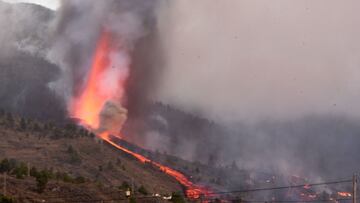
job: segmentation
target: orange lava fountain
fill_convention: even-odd
[[[103,76],[108,72],[113,73],[111,69],[123,69],[128,70],[128,64],[126,63],[119,63],[121,64],[127,66],[127,67],[114,67],[110,56],[111,52],[115,51],[112,46],[110,33],[104,32],[101,36],[96,49],[93,59],[93,64],[82,92],[79,97],[74,97],[69,109],[71,116],[81,119],[81,124],[91,130],[95,130],[99,129],[99,115],[105,103],[110,100],[117,101],[122,101],[124,94],[124,85],[128,75],[128,71],[124,71],[114,72],[119,75],[112,75],[115,79],[115,86],[105,86],[100,84],[107,78]],[[200,198],[201,195],[208,196],[212,192],[207,189],[193,183],[183,174],[175,170],[156,162],[154,162],[143,156],[123,147],[112,141],[109,137],[109,132],[105,131],[98,134],[98,136],[118,149],[123,151],[133,156],[141,162],[143,163],[150,162],[162,171],[176,179],[180,184],[186,187],[186,193],[187,197],[194,199]]]
[[[128,67],[115,67],[111,60],[110,54],[115,51],[111,44],[111,35],[107,32],[103,32],[97,46],[93,59],[92,67],[90,71],[84,88],[79,97],[74,98],[70,107],[70,111],[73,117],[81,119],[82,124],[93,129],[97,129],[99,126],[99,115],[106,101],[113,100],[122,100],[124,93],[124,85],[128,76]],[[101,81],[105,81],[110,78],[111,76],[110,86],[101,83]],[[114,71],[112,70],[125,70],[123,71]],[[115,73],[116,75],[109,75]]]

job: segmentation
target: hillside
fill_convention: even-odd
[[[35,178],[26,176],[16,179],[16,170],[11,172],[8,178],[8,195],[16,197],[20,196],[24,199],[39,199],[48,197],[58,196],[67,197],[73,199],[85,198],[92,199],[107,199],[124,197],[124,192],[119,192],[119,190],[125,190],[126,185],[134,184],[134,188],[138,189],[142,186],[145,188],[149,195],[154,193],[167,194],[182,190],[181,186],[173,179],[150,165],[143,165],[133,158],[96,139],[93,135],[82,129],[70,124],[62,127],[58,127],[50,123],[42,123],[29,119],[25,119],[7,114],[1,113],[0,120],[0,160],[8,159],[14,161],[18,165],[24,165],[29,168],[36,167],[38,171],[43,170],[51,171],[56,178],[60,173],[59,178],[51,179],[43,194],[39,194],[36,190],[36,183]],[[62,199],[62,203],[70,200]],[[83,197],[85,193],[87,197]],[[117,197],[113,197],[114,193]]]

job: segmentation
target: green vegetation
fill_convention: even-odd
[[[95,135],[84,128],[79,126],[74,123],[68,123],[64,125],[56,125],[52,122],[43,122],[33,119],[23,117],[13,114],[9,112],[5,112],[4,110],[0,110],[0,125],[7,127],[5,128],[13,129],[19,131],[24,132],[28,130],[38,135],[40,140],[42,136],[43,137],[48,137],[52,139],[70,138],[89,137],[93,138]]]
[[[149,194],[145,187],[142,185],[138,188],[138,192],[143,195],[148,195]]]
[[[27,174],[28,169],[25,163],[16,161],[15,159],[3,159],[0,163],[0,173],[5,173],[3,172],[10,173],[13,175],[16,175],[16,178],[21,179],[23,179]]]
[[[67,154],[68,153],[70,157],[69,159],[69,163],[76,165],[80,165],[82,161],[81,162],[81,158],[77,150],[76,150],[70,145],[69,145],[67,150]]]
[[[86,179],[84,177],[80,176],[74,177],[76,178],[71,177],[68,173],[64,172],[65,173],[57,172],[54,176],[55,179],[59,181],[67,182],[68,183],[81,184],[86,182]]]
[[[38,171],[37,171],[36,167],[32,167],[30,170],[30,176],[35,177],[38,175]]]
[[[129,202],[132,203],[136,203],[136,199],[134,197],[130,197]]]
[[[16,166],[13,172],[13,174],[15,174],[17,179],[23,179],[25,175],[26,177],[28,169],[28,168],[25,163],[21,162],[18,166]]]
[[[11,197],[5,196],[1,194],[0,195],[0,203],[13,203],[14,201]]]
[[[123,191],[127,190],[131,190],[131,186],[130,185],[127,181],[123,181],[121,186],[117,187],[121,190],[125,190]]]
[[[20,121],[20,129],[21,131],[25,131],[27,128],[27,124],[24,118],[21,118]]]
[[[38,192],[41,193],[45,190],[47,184],[49,179],[49,175],[46,170],[45,172],[44,170],[37,174],[39,175],[36,176],[37,188]]]
[[[86,182],[86,180],[83,176],[72,177],[65,172],[62,173],[60,172],[53,173],[53,169],[44,169],[40,171],[34,166],[30,168],[29,174],[30,176],[35,178],[37,183],[37,189],[40,194],[44,191],[49,180],[54,179],[59,181],[60,180],[64,182],[72,183],[77,184],[81,184]],[[8,159],[6,158],[0,161],[0,173],[5,173],[5,172],[11,175],[13,175],[18,179],[22,179],[26,177],[28,172],[28,168],[26,164],[24,162],[20,162],[14,159]]]
[[[185,203],[185,200],[181,193],[177,192],[173,192],[175,193],[172,193],[172,197],[170,201],[174,203]]]

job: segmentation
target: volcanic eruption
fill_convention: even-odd
[[[69,110],[71,116],[79,119],[81,124],[96,133],[99,137],[115,147],[133,156],[143,163],[150,162],[162,171],[176,179],[180,184],[186,187],[186,195],[190,198],[198,198],[202,195],[206,195],[211,192],[206,188],[193,183],[183,174],[169,167],[163,165],[123,147],[119,145],[111,139],[111,134],[121,139],[120,129],[125,122],[127,117],[127,110],[122,106],[125,99],[125,87],[126,81],[129,75],[129,69],[130,63],[116,63],[117,57],[121,57],[124,52],[121,46],[113,47],[111,33],[107,31],[102,31],[94,53],[92,65],[85,81],[85,84],[79,96],[73,98]]]

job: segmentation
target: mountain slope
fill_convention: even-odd
[[[66,172],[71,177],[84,177],[86,181],[80,186],[67,183],[59,183],[52,186],[46,189],[44,195],[36,195],[40,197],[47,196],[54,193],[65,185],[68,185],[65,190],[80,190],[76,193],[94,194],[100,193],[94,197],[101,196],[101,190],[110,191],[117,191],[119,186],[133,183],[135,188],[140,188],[142,185],[149,193],[170,194],[177,191],[181,192],[182,188],[175,180],[148,164],[144,165],[125,153],[117,150],[111,146],[98,140],[84,130],[69,124],[63,127],[57,127],[50,123],[42,123],[31,120],[23,119],[5,114],[0,115],[0,160],[6,159],[15,159],[19,162],[22,162],[31,167],[35,166],[38,170],[47,169],[55,174],[58,172],[62,173]],[[26,178],[21,182],[21,180],[15,180],[13,175],[13,183],[12,195],[26,194],[30,191],[34,191],[35,185],[34,178]],[[19,185],[24,185],[24,189],[20,189]],[[89,192],[91,189],[98,192]],[[16,185],[16,181],[20,182]]]

